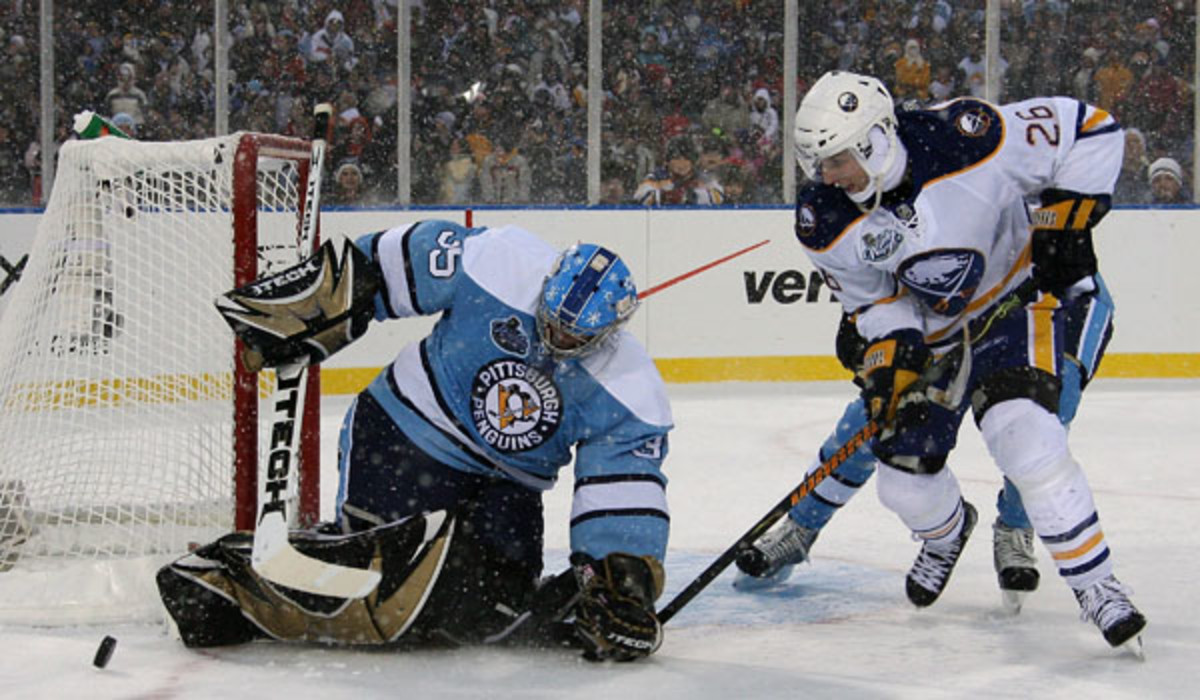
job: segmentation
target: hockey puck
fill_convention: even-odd
[[[105,636],[100,643],[95,655],[93,662],[94,666],[98,668],[105,668],[113,654],[117,641],[113,636]]]

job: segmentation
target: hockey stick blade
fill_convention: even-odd
[[[375,590],[382,576],[378,571],[337,565],[306,556],[293,548],[288,540],[288,529],[281,512],[272,512],[265,515],[263,520],[258,523],[254,538],[251,563],[254,570],[270,582],[289,588],[313,594],[348,599],[365,597]]]

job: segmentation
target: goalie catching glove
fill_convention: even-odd
[[[310,363],[321,362],[363,334],[373,316],[374,306],[373,298],[381,283],[381,273],[376,263],[346,239],[339,261],[333,242],[327,240],[315,254],[297,265],[228,292],[215,301],[218,311],[246,345],[242,360],[248,370],[253,371],[304,360]]]
[[[871,418],[884,425],[879,440],[882,444],[911,427],[921,424],[929,419],[929,401],[924,391],[911,390],[913,384],[929,364],[931,355],[921,334],[917,330],[906,329],[896,331],[872,343],[864,353],[862,375],[863,381],[862,398]]]
[[[658,649],[662,641],[662,627],[652,606],[662,591],[664,576],[662,566],[656,559],[647,556],[639,557],[615,552],[598,561],[585,554],[577,553],[570,557],[580,589],[580,597],[575,610],[575,631],[584,648],[584,658],[595,661],[629,661],[650,655]]]
[[[1107,195],[1087,195],[1065,190],[1049,189],[1041,194],[1042,206],[1033,212],[1032,257],[1034,279],[1039,289],[1062,299],[1073,284],[1097,273],[1097,262],[1092,239],[1092,229],[1111,208],[1111,197]]]

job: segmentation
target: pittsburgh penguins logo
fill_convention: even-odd
[[[955,122],[958,131],[964,135],[973,138],[983,136],[988,132],[991,122],[991,118],[987,113],[980,109],[972,109],[960,115]]]
[[[472,420],[479,435],[491,447],[501,452],[512,453],[534,449],[543,444],[555,433],[561,421],[562,403],[560,391],[551,378],[523,362],[502,358],[488,363],[477,372],[472,384]]]
[[[847,113],[855,111],[859,105],[859,100],[856,94],[849,92],[843,92],[838,98],[837,102],[840,109]]]

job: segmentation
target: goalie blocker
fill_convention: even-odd
[[[262,278],[226,293],[215,302],[221,315],[246,345],[242,360],[248,370],[257,371],[265,367],[274,367],[307,358],[308,363],[319,363],[362,335],[366,330],[374,313],[373,298],[381,283],[381,274],[377,265],[347,239],[339,259],[332,241],[326,241],[314,255],[295,266]]]

